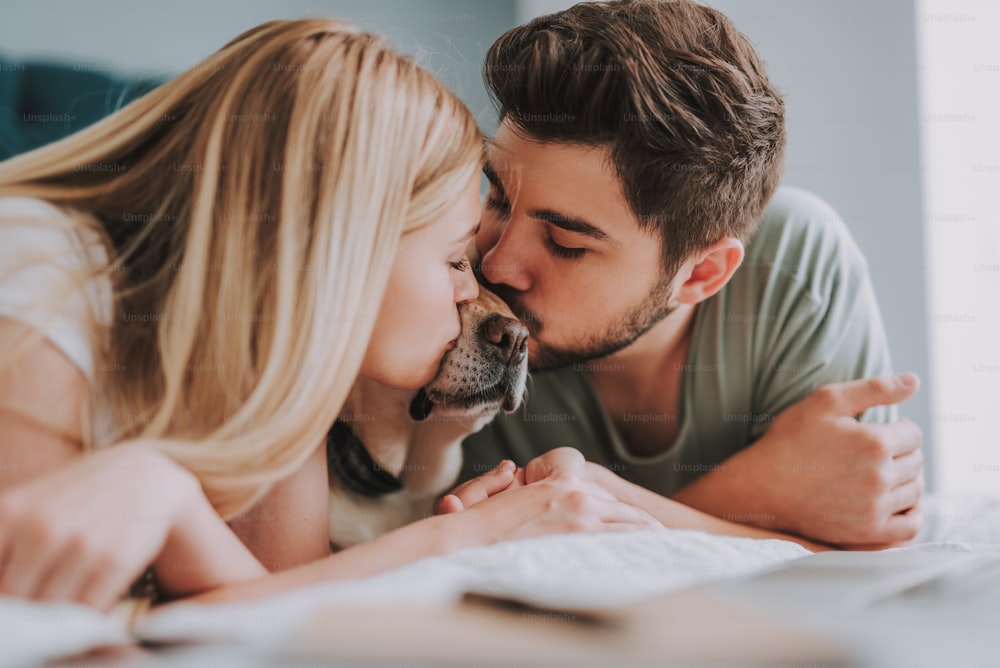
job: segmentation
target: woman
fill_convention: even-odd
[[[459,329],[457,306],[478,293],[464,250],[478,222],[482,138],[468,110],[436,79],[374,37],[332,20],[269,22],[246,32],[191,70],[92,127],[59,142],[0,164],[0,468],[0,595],[79,601],[106,610],[150,564],[163,594],[175,598],[229,585],[232,595],[255,595],[318,581],[374,573],[418,558],[464,547],[557,531],[660,526],[652,518],[569,473],[554,475],[451,514],[429,518],[356,548],[329,556],[324,438],[358,373],[398,388],[416,389],[427,382]],[[500,489],[514,478],[510,465],[494,477]]]

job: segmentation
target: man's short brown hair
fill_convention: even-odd
[[[745,240],[752,232],[780,177],[785,138],[783,101],[765,75],[763,63],[747,38],[719,11],[684,0],[620,0],[604,3],[586,2],[507,31],[489,48],[484,65],[484,79],[501,115],[519,133],[535,141],[606,147],[631,209],[644,229],[659,228],[664,239],[664,268],[671,277],[688,256],[728,235]]]

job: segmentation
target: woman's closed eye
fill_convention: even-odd
[[[453,269],[463,272],[469,269],[470,263],[468,257],[463,257],[462,260],[458,261],[457,262],[453,261],[449,263]]]

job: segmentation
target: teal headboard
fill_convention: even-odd
[[[100,119],[160,85],[164,80],[141,78],[130,79],[111,75],[95,68],[52,62],[33,62],[12,60],[0,55],[0,161],[64,137]]]

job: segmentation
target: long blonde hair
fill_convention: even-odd
[[[73,212],[73,225],[96,232],[111,259],[106,266],[90,267],[80,281],[103,276],[114,286],[114,320],[104,330],[92,319],[97,367],[114,371],[92,378],[92,412],[105,411],[110,430],[88,429],[85,448],[138,440],[153,444],[195,473],[216,509],[227,518],[246,510],[274,483],[299,468],[325,437],[359,371],[401,234],[432,222],[455,200],[482,163],[482,136],[470,112],[436,78],[374,36],[332,19],[267,22],[244,33],[194,68],[89,128],[53,144],[0,163],[0,194],[39,197]]]

